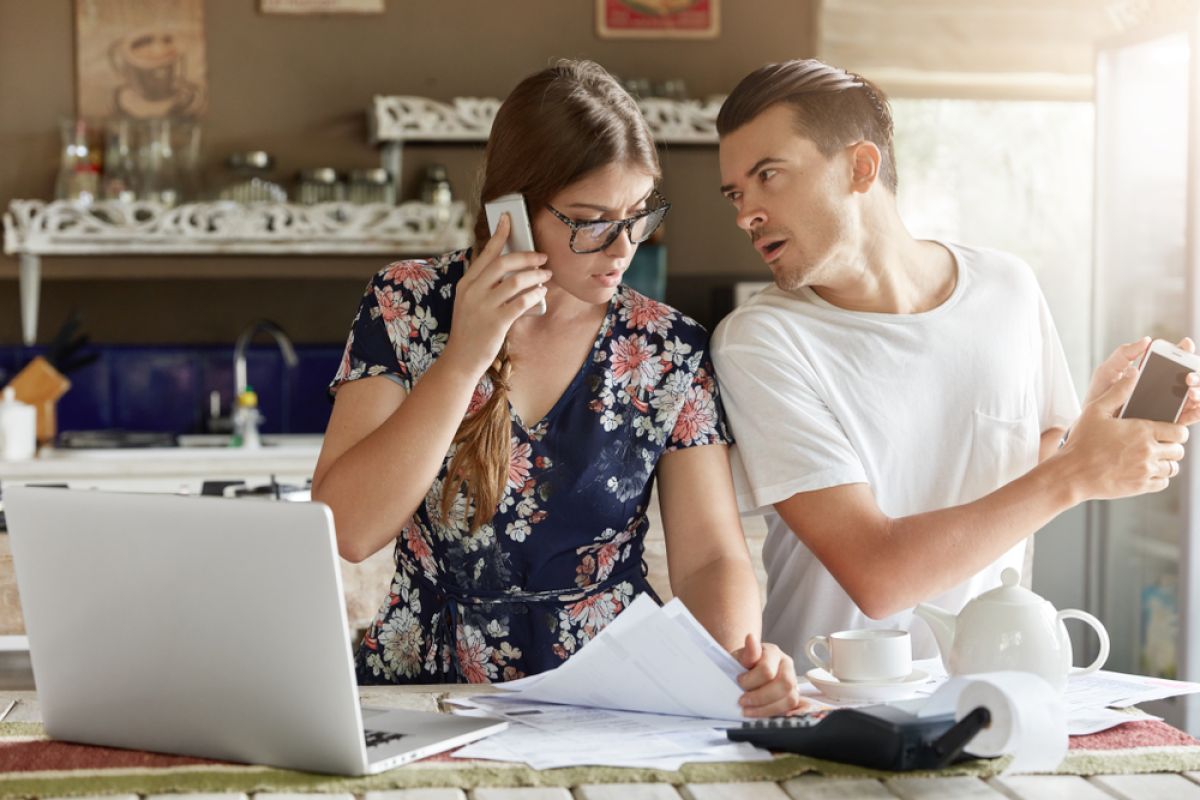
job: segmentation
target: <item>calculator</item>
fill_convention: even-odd
[[[984,707],[977,708],[957,723],[952,713],[919,717],[895,706],[879,705],[855,708],[840,708],[827,713],[749,721],[726,731],[729,740],[746,742],[775,751],[785,751],[822,759],[884,770],[901,771],[938,768],[972,756],[962,756],[963,747],[990,722],[990,715]]]

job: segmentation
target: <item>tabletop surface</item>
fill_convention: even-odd
[[[1012,800],[1164,800],[1200,800],[1200,772],[1178,774],[1164,773],[1093,776],[1088,778],[1064,775],[1038,776],[1002,776],[984,779],[969,777],[862,779],[805,775],[779,783],[762,782],[706,784],[600,784],[559,787],[480,788],[468,790],[448,787],[371,792],[358,796],[364,800],[681,800],[802,800],[833,800],[837,798],[901,798],[905,800],[977,800],[1008,798]],[[448,696],[488,692],[488,686],[432,685],[396,687],[363,687],[359,693],[364,705],[437,711]],[[35,692],[0,691],[0,711],[17,701],[3,718],[3,722],[41,722],[40,712]],[[354,800],[355,795],[260,793],[251,796],[263,800],[325,797]],[[196,795],[174,794],[148,797],[164,800],[203,798],[249,799],[246,794]],[[122,800],[138,795],[109,795]]]

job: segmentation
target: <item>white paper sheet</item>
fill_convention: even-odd
[[[527,678],[495,685],[501,692],[455,701],[467,714],[483,710],[510,720],[510,729],[459,749],[455,756],[523,762],[540,769],[588,764],[675,770],[687,762],[770,759],[770,754],[749,744],[729,742],[722,728],[744,719],[738,701],[742,693],[736,679],[745,670],[699,624],[677,598],[661,608],[645,595],[639,597],[596,637],[557,669]]]
[[[496,685],[502,690],[516,694],[523,700],[600,708],[742,721],[743,717],[738,701],[742,693],[730,664],[734,660],[716,645],[676,598],[661,609],[647,595],[641,595],[585,647],[559,667],[535,677]]]
[[[1064,698],[1069,707],[1089,708],[1108,707],[1122,708],[1169,697],[1200,692],[1200,684],[1100,670],[1090,675],[1070,677]]]
[[[503,713],[512,723],[508,729],[456,751],[454,757],[521,762],[538,769],[585,765],[616,766],[676,770],[684,763],[703,761],[740,761],[769,759],[771,754],[745,743],[729,742],[723,730],[710,726],[723,723],[717,721],[524,702],[512,703],[502,701],[489,705],[477,704],[491,713]]]

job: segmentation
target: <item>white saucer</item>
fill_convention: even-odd
[[[836,702],[847,703],[878,702],[888,702],[906,699],[914,695],[917,689],[930,680],[930,674],[917,668],[908,676],[902,679],[891,681],[879,681],[847,682],[840,681],[825,669],[813,668],[806,673],[807,679],[823,694]]]

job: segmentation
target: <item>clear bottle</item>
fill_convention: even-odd
[[[178,202],[197,202],[204,198],[204,190],[200,167],[200,161],[202,138],[202,127],[200,123],[190,120],[178,120],[173,123],[171,135],[177,162],[178,190]]]
[[[143,138],[139,151],[139,165],[141,169],[141,185],[138,192],[140,199],[156,202],[167,207],[173,207],[179,200],[178,166],[171,138],[171,122],[166,119],[152,119],[145,122]]]
[[[453,200],[453,192],[446,167],[441,164],[430,164],[426,168],[420,194],[422,202],[436,207],[435,216],[439,228],[444,228],[449,225]]]
[[[125,119],[110,120],[106,128],[106,141],[101,184],[101,196],[106,200],[113,200],[128,203],[136,200],[136,189],[137,177],[131,142],[131,127],[129,121]]]
[[[60,131],[62,143],[62,151],[55,189],[55,198],[59,200],[68,200],[87,205],[97,198],[99,191],[99,173],[93,160],[94,154],[88,140],[88,125],[83,119],[65,119],[60,121]]]
[[[261,447],[261,440],[259,432],[259,426],[264,419],[258,409],[258,401],[256,393],[250,385],[236,398],[236,407],[233,412],[234,432],[230,442],[230,447],[239,447],[245,449],[257,449]]]

